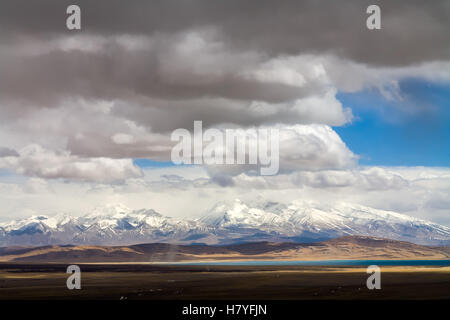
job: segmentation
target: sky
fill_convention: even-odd
[[[138,1],[125,5],[120,1],[76,1],[81,9],[81,30],[66,30],[66,8],[72,1],[44,1],[5,0],[0,6],[0,220],[18,219],[37,214],[85,214],[99,206],[121,203],[133,209],[152,208],[165,215],[198,217],[218,202],[240,198],[248,202],[308,200],[334,203],[344,201],[398,212],[450,226],[450,40],[450,2],[441,0],[431,2],[409,1],[268,1]],[[172,148],[171,133],[178,128],[192,129],[194,120],[202,120],[204,128],[276,128],[280,130],[280,172],[274,176],[255,175],[247,165],[172,165],[170,157]],[[381,30],[368,30],[366,9],[372,3],[381,7]]]
[[[369,90],[353,93],[338,93],[337,98],[342,104],[351,108],[355,118],[351,124],[334,128],[349,148],[360,156],[359,164],[385,166],[427,166],[444,167],[450,165],[450,84],[436,83],[419,79],[407,78],[399,82],[402,98],[394,100],[386,99],[379,91]]]

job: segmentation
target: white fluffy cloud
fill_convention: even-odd
[[[11,156],[0,158],[0,167],[13,169],[19,174],[50,179],[60,178],[64,179],[83,180],[108,183],[121,182],[129,178],[134,178],[142,176],[141,170],[132,163],[131,159],[113,159],[101,157],[97,158],[82,158],[70,155],[67,151],[62,151],[58,152],[44,149],[39,145],[33,144],[27,146],[20,150],[18,156]]]
[[[229,185],[234,181],[230,178],[241,174],[260,175],[256,172],[261,172],[261,167],[273,167],[276,160],[277,172],[283,174],[300,171],[317,170],[342,169],[348,169],[355,168],[357,163],[357,156],[350,151],[345,144],[331,127],[324,125],[279,125],[267,127],[263,126],[259,128],[266,130],[278,130],[279,136],[279,143],[278,150],[274,150],[270,148],[270,143],[268,143],[268,150],[270,154],[274,151],[279,151],[279,158],[273,157],[269,157],[271,163],[267,165],[258,166],[246,164],[240,165],[207,165],[206,170],[216,182],[222,185]],[[258,137],[249,135],[254,141]],[[257,132],[255,127],[253,132]]]

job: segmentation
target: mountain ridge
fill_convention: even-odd
[[[130,245],[138,243],[151,243],[158,242],[182,244],[228,244],[265,241],[274,242],[316,242],[349,235],[380,237],[423,244],[444,245],[450,244],[450,228],[394,212],[375,209],[357,204],[339,203],[332,206],[324,204],[302,201],[294,201],[288,204],[273,202],[249,204],[237,199],[232,202],[217,204],[205,212],[201,219],[182,219],[165,216],[152,209],[133,210],[121,205],[113,205],[97,208],[82,217],[73,217],[61,214],[53,217],[38,215],[23,219],[0,224],[0,246],[25,245]]]
[[[362,236],[346,236],[321,242],[311,243],[305,243],[283,242],[279,243],[269,242],[257,242],[241,244],[223,245],[178,245],[163,243],[152,243],[127,246],[54,246],[32,247],[6,247],[0,248],[0,262],[65,263],[134,263],[157,263],[180,262],[217,261],[270,260],[339,260],[343,259],[368,260],[446,260],[450,258],[450,247],[424,246],[395,240]]]

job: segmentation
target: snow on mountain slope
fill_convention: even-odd
[[[339,203],[332,206],[306,201],[295,201],[289,204],[273,202],[250,204],[237,200],[227,203],[219,203],[205,213],[202,219],[193,220],[170,218],[150,209],[132,210],[122,205],[115,205],[98,208],[87,214],[77,218],[64,215],[58,215],[53,217],[41,216],[33,216],[26,219],[0,224],[0,246],[17,245],[80,244],[102,244],[107,245],[145,243],[151,242],[224,244],[251,241],[297,241],[306,242],[324,240],[346,235],[361,235],[388,238],[424,244],[437,244],[446,245],[450,244],[450,228],[394,212],[379,210],[356,204]]]
[[[50,218],[46,216],[34,216],[27,219],[0,224],[0,228],[5,230],[3,237],[0,231],[0,245],[35,245],[58,244],[103,244],[107,245],[120,244],[131,244],[145,242],[184,242],[184,238],[195,238],[203,234],[208,235],[207,228],[197,221],[181,220],[163,216],[155,211],[143,209],[134,211],[121,205],[115,205],[98,208],[86,215],[76,218],[72,218],[65,216],[56,216]]]
[[[274,227],[279,223],[283,222],[283,218],[278,215],[278,214],[258,208],[250,207],[239,200],[235,200],[235,202],[231,205],[223,203],[218,204],[211,210],[210,215],[200,220],[212,226],[219,227],[235,226],[244,227],[249,227],[260,228],[266,226]]]
[[[205,216],[202,221],[215,227],[218,234],[226,234],[244,228],[250,230],[258,230],[257,236],[258,240],[289,240],[306,241],[327,239],[347,235],[364,235],[388,238],[426,244],[450,244],[450,228],[394,212],[379,210],[356,204],[340,203],[333,206],[329,206],[307,201],[295,201],[287,206],[271,202],[251,207],[238,200],[227,204],[222,203],[215,206]],[[247,235],[246,240],[250,240]]]

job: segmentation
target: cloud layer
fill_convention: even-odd
[[[143,206],[147,198],[159,211],[172,213],[189,206],[193,198],[200,198],[199,206],[192,205],[192,213],[218,199],[248,192],[248,197],[284,197],[278,190],[290,190],[285,198],[349,198],[378,208],[412,212],[417,215],[429,214],[442,218],[450,209],[448,201],[448,173],[446,169],[359,168],[357,154],[353,154],[332,127],[349,125],[355,120],[352,111],[336,98],[337,92],[356,92],[367,89],[378,90],[386,99],[402,100],[399,81],[406,78],[419,78],[429,81],[450,83],[449,1],[324,1],[177,1],[173,0],[137,1],[124,5],[122,1],[77,1],[82,11],[82,31],[71,32],[65,28],[66,8],[72,1],[44,1],[6,0],[0,2],[0,168],[9,175],[1,176],[0,190],[8,191],[3,195],[4,210],[17,210],[16,199],[28,199],[30,205],[22,211],[47,208],[53,210],[54,191],[65,199],[64,207],[87,208],[90,204],[127,198]],[[177,128],[192,130],[194,120],[202,120],[204,128],[275,128],[280,130],[280,174],[273,177],[255,176],[249,166],[190,167],[143,170],[132,163],[135,158],[169,161],[171,148],[170,133]],[[371,31],[366,28],[366,9],[371,3],[381,6],[382,30]],[[90,198],[85,207],[79,203],[79,197]],[[47,204],[32,199],[37,192]]]

